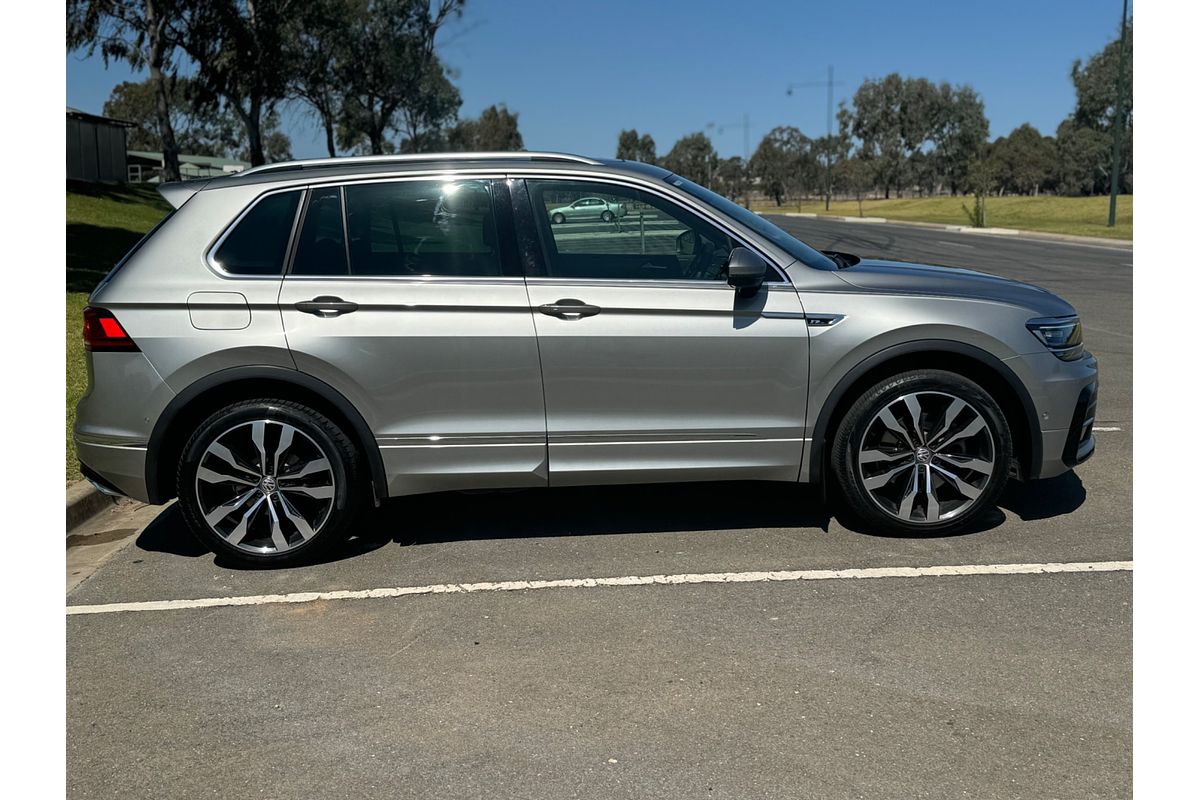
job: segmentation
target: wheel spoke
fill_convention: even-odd
[[[291,446],[295,430],[291,425],[281,425],[282,428],[279,441],[274,454],[272,475],[278,476],[281,455]]]
[[[290,481],[299,479],[317,473],[331,470],[331,466],[328,460],[324,458],[317,458],[305,464],[299,471],[281,476],[277,476],[279,481]]]
[[[252,423],[252,439],[258,450],[260,458],[260,474],[264,475],[267,474],[267,459],[265,445],[265,432],[266,420],[257,420]]]
[[[950,444],[960,439],[973,436],[986,428],[986,423],[982,416],[977,416],[973,421],[945,441],[938,444],[934,449],[940,451]]]
[[[894,461],[906,457],[912,457],[912,451],[902,451],[895,453],[889,453],[879,450],[863,450],[859,456],[859,464],[866,464],[875,463],[881,461]]]
[[[291,492],[300,493],[313,498],[320,499],[329,499],[334,497],[335,491],[334,486],[321,486],[317,487],[299,486],[278,487],[280,492]]]
[[[284,535],[280,524],[280,520],[270,495],[265,498],[270,519],[271,527],[271,537],[277,551],[283,551],[289,549],[290,545],[287,539]]]
[[[295,509],[291,505],[284,494],[280,493],[277,497],[279,501],[280,507],[284,514],[293,523],[303,539],[307,540],[313,536],[315,532],[312,528],[307,520]]]
[[[226,538],[229,543],[233,545],[239,544],[245,537],[248,531],[248,524],[267,497],[260,495],[259,499],[245,512],[236,527],[230,532]]]
[[[925,465],[926,495],[926,514],[925,518],[926,522],[937,522],[940,518],[940,505],[934,492],[932,481],[932,473],[930,465]]]
[[[234,483],[253,487],[257,483],[238,477],[223,474],[202,466],[197,469],[197,479],[211,484],[220,483]]]
[[[913,394],[909,394],[904,397],[904,402],[907,408],[913,424],[913,428],[919,444],[924,445],[926,442],[920,423],[921,413],[921,407],[917,396]]]
[[[888,429],[899,435],[909,447],[911,449],[915,449],[915,445],[908,433],[895,417],[889,408],[885,408],[879,413],[878,417]]]
[[[229,466],[251,476],[258,477],[258,473],[253,469],[243,465],[229,449],[218,442],[214,442],[207,448],[207,454],[214,456],[225,463]]]
[[[932,436],[927,441],[931,443],[936,441],[940,437],[948,431],[962,409],[966,407],[966,403],[962,400],[955,397],[945,411],[941,428]]]
[[[913,504],[919,489],[921,471],[918,467],[913,469],[906,491],[901,500],[898,512],[899,516],[905,520],[911,519]]]
[[[905,470],[914,467],[913,461],[905,463],[879,475],[868,478],[864,481],[864,487],[871,491],[881,488],[890,482],[893,477]]]
[[[245,502],[258,493],[257,488],[252,488],[224,504],[217,507],[205,515],[205,520],[209,526],[214,527],[235,511],[245,504]]]
[[[950,454],[938,453],[936,457],[956,466],[968,469],[990,476],[994,467],[994,463],[983,459]]]
[[[977,499],[981,495],[981,490],[963,480],[953,473],[936,465],[931,465],[933,469],[953,483],[956,489],[964,496],[971,500]]]

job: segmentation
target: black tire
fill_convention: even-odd
[[[555,213],[551,218],[551,222],[554,224],[561,224],[565,222],[565,218],[563,214],[559,213]]]
[[[345,539],[365,500],[362,473],[355,446],[340,427],[318,412],[297,402],[267,398],[237,402],[209,416],[196,430],[184,447],[177,474],[177,493],[184,517],[193,534],[215,553],[246,565],[275,566],[311,562]],[[289,492],[291,503],[266,502],[248,523],[257,532],[270,525],[270,519],[258,521],[268,505],[271,513],[290,529],[284,541],[296,542],[281,552],[249,551],[249,542],[237,547],[206,522],[201,496],[214,484],[197,480],[197,473],[211,444],[229,435],[235,435],[263,420],[265,429],[280,430],[289,426],[301,435],[294,435],[292,448],[279,448],[279,433],[274,443],[281,454],[291,453],[300,441],[311,455],[313,447],[328,461],[328,469],[322,469],[315,478],[295,479],[297,484],[306,484],[313,480],[332,483],[332,497],[320,500],[320,525],[312,528],[309,538],[302,537],[298,526],[285,520],[284,508],[301,516],[305,515],[299,504],[310,502]],[[257,491],[242,507],[251,507],[263,492],[261,479],[256,490],[245,483],[215,486],[231,494],[243,491]],[[237,461],[274,475],[276,466],[261,467],[261,458],[252,455]],[[219,459],[215,465],[221,473],[247,476],[252,470],[227,469]],[[285,462],[277,472],[285,478],[286,460],[295,456],[281,455]],[[224,519],[226,525],[238,514],[240,507]],[[285,494],[281,487],[272,497]],[[210,462],[216,457],[208,452]]]
[[[831,469],[851,512],[872,532],[906,535],[944,534],[969,527],[978,516],[992,507],[1006,485],[1013,452],[1011,432],[1003,412],[993,398],[977,384],[956,373],[938,370],[916,370],[895,375],[868,388],[846,413],[837,430],[831,449]],[[866,451],[878,460],[866,468],[874,473],[865,478],[859,458],[866,434],[892,436],[878,417],[886,408],[903,407],[902,398],[913,394],[932,399],[934,407],[943,396],[962,401],[983,420],[988,435],[982,429],[953,448],[964,447],[970,442],[991,450],[992,465],[991,474],[955,467],[951,470],[973,482],[968,491],[979,493],[957,512],[953,502],[966,503],[969,497],[935,471],[938,467],[923,468],[929,461],[950,468],[945,459],[964,457],[947,449],[946,455],[930,455],[930,448],[914,446],[912,460],[918,474],[902,470],[873,494],[865,485],[869,479],[901,468],[909,461],[899,436],[892,437],[898,445],[895,454],[879,460],[880,448]],[[950,409],[949,405],[939,411],[923,409],[920,418],[931,422],[919,433],[922,443],[928,435],[930,447],[954,435],[955,428],[940,436],[930,434],[943,425]],[[907,509],[902,505],[886,511],[887,491],[906,497],[911,479],[915,487],[927,486],[923,496],[908,502],[907,517],[922,513],[925,520],[911,521],[899,517]],[[912,414],[897,412],[892,415],[912,435]],[[953,497],[949,505],[937,497],[938,490]],[[942,507],[952,516],[941,518]]]
[[[613,221],[615,217],[613,213],[609,210],[605,210],[601,215],[601,221],[608,223]]]

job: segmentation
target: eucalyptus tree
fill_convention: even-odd
[[[180,180],[179,150],[172,118],[171,84],[175,76],[182,36],[177,24],[181,4],[175,0],[68,0],[66,9],[67,21],[66,43],[69,50],[79,49],[91,55],[99,51],[106,65],[114,60],[124,61],[134,69],[146,68],[154,91],[156,124],[163,154],[165,176],[167,180]]]

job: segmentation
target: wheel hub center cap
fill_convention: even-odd
[[[277,488],[276,479],[272,476],[265,476],[260,480],[259,487],[263,493],[268,494],[275,492]]]
[[[932,461],[933,453],[928,447],[921,446],[916,449],[915,453],[916,461],[921,464],[928,464]]]

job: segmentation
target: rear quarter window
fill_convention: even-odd
[[[225,272],[236,275],[282,275],[301,191],[297,190],[267,195],[258,200],[233,226],[225,235],[213,254],[213,262]]]

